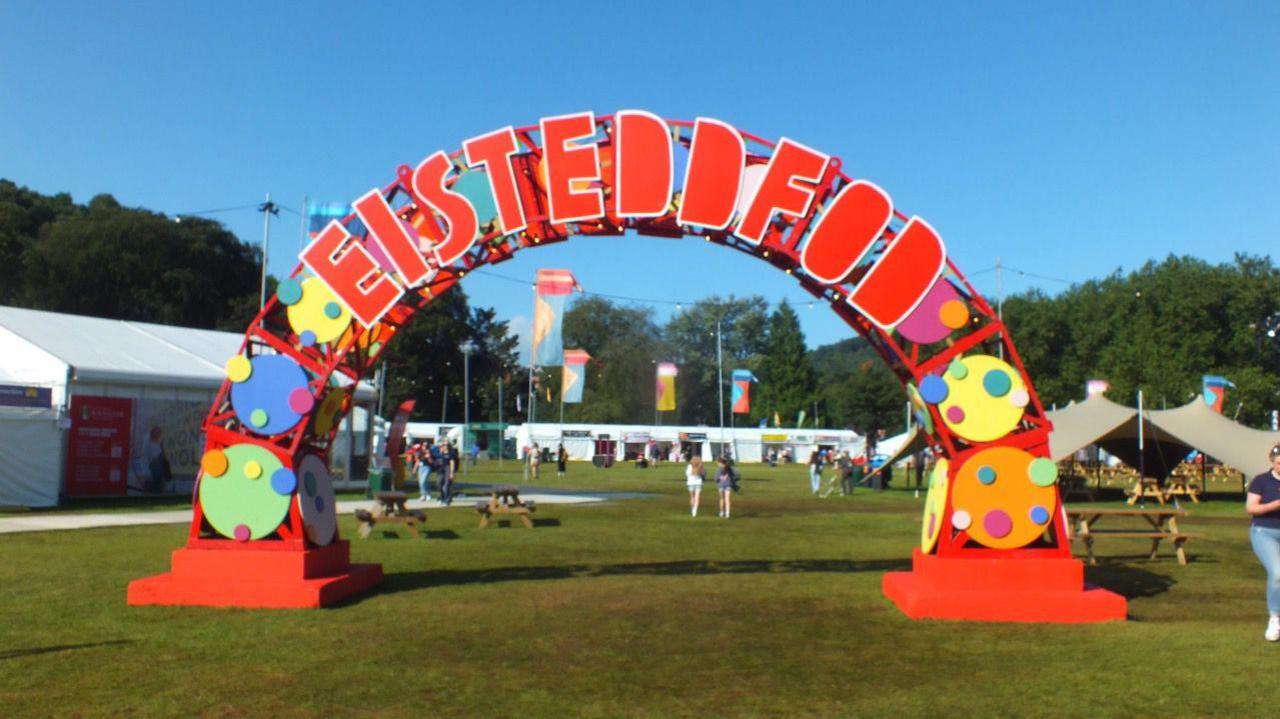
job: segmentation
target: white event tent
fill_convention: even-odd
[[[74,397],[117,398],[130,400],[130,447],[110,450],[128,453],[128,476],[112,477],[120,485],[103,494],[120,495],[141,491],[143,474],[142,447],[153,428],[160,428],[174,480],[164,491],[189,491],[204,447],[199,427],[225,377],[225,361],[242,348],[243,334],[117,320],[0,306],[0,506],[53,506],[66,494],[68,432],[73,424],[70,409]],[[345,422],[342,430],[354,455],[366,455],[369,438],[357,438]],[[356,393],[357,402],[369,406],[376,396],[371,386],[362,382]],[[356,430],[368,425],[366,411],[356,407]]]

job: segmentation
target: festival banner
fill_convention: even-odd
[[[565,349],[564,354],[564,364],[562,370],[562,403],[581,403],[583,391],[585,381],[585,365],[592,358],[586,351],[578,349]]]
[[[1221,414],[1227,388],[1235,388],[1234,384],[1223,376],[1204,375],[1202,397],[1205,403],[1216,412]]]
[[[582,289],[569,270],[539,269],[537,275],[533,329],[533,361],[536,366],[556,366],[562,364],[563,351],[562,330],[562,319],[567,299],[574,289]]]
[[[1091,379],[1086,382],[1086,399],[1103,394],[1110,389],[1110,384],[1105,380]]]
[[[342,202],[327,202],[321,203],[307,202],[304,211],[307,222],[308,232],[313,236],[323,230],[330,221],[340,221],[352,212],[350,205]]]
[[[72,423],[69,435],[64,492],[68,497],[123,495],[127,494],[127,477],[131,439],[131,422],[133,403],[131,399],[82,395],[72,395],[70,409]]]
[[[137,490],[149,487],[154,491],[177,490],[178,486],[160,486],[152,481],[154,453],[163,454],[169,465],[169,479],[184,482],[194,480],[198,472],[205,441],[201,427],[202,421],[208,410],[207,402],[164,399],[145,398],[132,400],[131,437],[129,472],[129,485]]]
[[[758,382],[758,380],[750,370],[740,369],[732,371],[732,412],[736,414],[748,414],[750,410],[750,386],[752,382]]]
[[[673,363],[659,363],[657,367],[657,374],[655,387],[657,411],[670,411],[675,409],[676,402],[675,393],[675,379],[678,373],[677,366]]]

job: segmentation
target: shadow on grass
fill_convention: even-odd
[[[1120,560],[1147,560],[1146,554],[1139,557],[1128,558],[1112,557],[1101,560],[1098,566],[1085,566],[1085,578],[1087,583],[1118,593],[1129,599],[1153,597],[1166,592],[1177,583],[1176,579],[1139,568]]]
[[[428,530],[425,532],[427,539],[432,539],[453,540],[460,539],[460,535],[453,530],[448,529],[446,530]]]
[[[911,569],[910,559],[853,560],[830,559],[826,560],[755,560],[725,561],[695,560],[671,562],[616,564],[586,564],[562,566],[524,567],[506,567],[466,570],[439,570],[388,574],[375,593],[386,594],[436,587],[521,581],[559,580],[609,576],[663,576],[772,573],[847,573],[901,571]]]
[[[57,645],[5,651],[0,651],[0,661],[10,659],[31,656],[107,646],[130,644],[135,643],[135,640],[112,640],[99,642],[77,644]]]

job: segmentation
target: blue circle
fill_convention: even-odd
[[[991,466],[983,466],[979,468],[977,475],[980,482],[985,485],[990,485],[994,483],[997,477],[996,471]]]
[[[293,493],[297,486],[297,481],[295,473],[291,470],[287,468],[282,468],[274,472],[271,478],[271,487],[278,495],[287,495]]]
[[[921,381],[919,389],[921,397],[926,402],[930,404],[938,404],[946,400],[949,393],[949,389],[945,381],[940,376],[933,374],[925,376]]]
[[[324,315],[330,319],[338,319],[341,315],[342,311],[342,307],[336,302],[331,301],[325,304],[323,311]]]
[[[1043,506],[1033,506],[1030,511],[1030,518],[1033,523],[1042,525],[1047,523],[1049,520],[1049,513]]]
[[[278,299],[283,305],[290,306],[296,304],[301,300],[303,292],[301,283],[294,279],[287,279],[279,283],[276,293]]]
[[[322,496],[315,496],[315,505],[317,512],[323,512],[325,505],[324,500]]]
[[[1009,393],[1012,387],[1012,382],[1007,372],[1000,369],[994,369],[987,372],[983,378],[983,386],[987,393],[993,397],[1002,397]]]
[[[299,339],[302,346],[307,347],[311,347],[315,345],[317,341],[315,333],[311,330],[305,330],[299,335]]]
[[[305,490],[308,495],[316,495],[316,480],[314,475],[310,472],[304,472],[304,486]]]
[[[246,381],[233,384],[231,388],[231,404],[238,418],[260,435],[276,435],[291,429],[301,420],[302,415],[290,409],[288,398],[293,390],[307,387],[307,373],[291,359],[282,355],[261,355],[251,359],[252,373]],[[251,422],[251,414],[260,408],[267,416],[267,420],[261,427]]]

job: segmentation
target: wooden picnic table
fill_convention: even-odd
[[[405,506],[409,497],[407,493],[392,491],[374,492],[375,507],[372,512],[360,509],[355,510],[355,516],[360,524],[358,532],[361,538],[368,538],[376,524],[394,524],[408,527],[413,536],[419,536],[419,525],[425,529],[426,515],[423,510],[410,510]]]
[[[1147,509],[1139,508],[1091,508],[1075,506],[1064,507],[1071,540],[1081,539],[1085,544],[1089,565],[1097,565],[1093,549],[1094,540],[1099,537],[1144,538],[1153,540],[1149,559],[1155,560],[1161,540],[1172,541],[1180,565],[1186,565],[1187,561],[1184,546],[1187,541],[1198,536],[1182,532],[1178,529],[1177,520],[1187,514],[1184,510],[1168,507]],[[1140,518],[1147,524],[1147,528],[1112,528],[1098,529],[1094,527],[1101,519],[1127,518]]]
[[[535,503],[531,501],[525,502],[520,499],[518,487],[507,485],[495,487],[491,490],[491,495],[488,501],[477,502],[476,510],[480,516],[479,528],[486,527],[491,517],[496,514],[511,514],[519,516],[522,521],[527,528],[532,528],[533,524],[529,515],[536,510]]]

